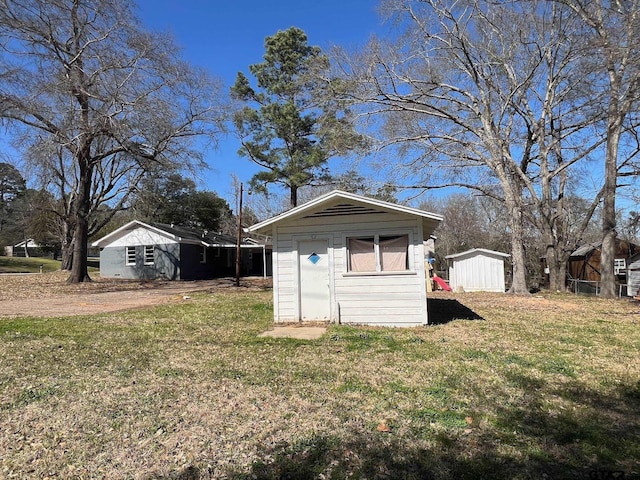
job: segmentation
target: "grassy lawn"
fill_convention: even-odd
[[[40,273],[40,266],[42,266],[42,272],[52,272],[60,269],[61,262],[47,258],[32,257],[28,258],[18,257],[10,257],[0,256],[0,273]]]
[[[188,303],[95,317],[0,319],[0,478],[279,479],[333,478],[392,479],[493,479],[640,478],[640,309],[636,303],[582,297],[547,295],[526,299],[494,294],[466,294],[432,299],[430,307],[440,325],[408,330],[332,326],[319,341],[259,338],[257,334],[271,327],[271,292],[230,292],[194,296]]]

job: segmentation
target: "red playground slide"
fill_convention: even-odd
[[[441,278],[437,276],[433,276],[433,279],[440,287],[441,288],[446,291],[452,291],[450,287],[446,282],[446,281]]]

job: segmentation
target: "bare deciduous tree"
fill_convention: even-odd
[[[393,0],[386,4],[404,30],[397,44],[372,43],[366,57],[350,73],[361,80],[362,87],[355,101],[379,107],[366,112],[368,116],[386,117],[382,131],[388,145],[400,146],[400,155],[415,181],[419,179],[425,187],[447,186],[466,187],[503,202],[509,214],[513,276],[511,293],[527,293],[524,238],[526,220],[537,220],[552,253],[567,247],[564,235],[559,234],[564,212],[563,201],[571,168],[599,146],[599,140],[576,140],[589,124],[579,112],[586,107],[578,98],[572,98],[576,77],[572,69],[577,40],[571,38],[576,26],[550,3],[538,2],[499,4],[471,0],[462,2]],[[410,163],[404,160],[413,155],[416,160]],[[557,284],[563,280],[558,272]]]
[[[638,175],[637,167],[631,162],[637,154],[635,138],[639,124],[636,117],[639,109],[640,83],[640,0],[618,1],[597,0],[588,2],[580,0],[558,0],[580,17],[586,27],[587,34],[581,38],[588,50],[583,59],[583,78],[591,87],[596,120],[601,120],[600,132],[606,141],[604,157],[604,175],[602,225],[601,296],[613,298],[616,294],[614,263],[616,248],[616,197],[619,177],[625,175]],[[631,150],[624,148],[628,139]]]
[[[165,164],[181,164],[188,167],[202,167],[201,157],[193,147],[192,140],[198,137],[214,138],[220,127],[221,109],[218,104],[219,86],[203,73],[178,60],[178,51],[170,37],[144,31],[133,13],[131,3],[123,0],[0,0],[0,67],[4,72],[0,79],[0,115],[11,126],[23,152],[43,148],[53,154],[48,158],[35,156],[43,175],[51,177],[68,209],[64,219],[72,233],[73,261],[69,282],[88,281],[86,257],[89,232],[97,227],[95,213],[99,206],[110,202],[116,209],[128,191],[128,186],[153,166]]]

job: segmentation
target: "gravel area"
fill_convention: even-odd
[[[15,275],[0,275],[0,317],[33,316],[43,317],[56,316],[84,315],[146,307],[165,303],[188,301],[188,293],[206,291],[218,291],[222,289],[235,288],[235,280],[230,278],[192,281],[133,281],[102,279],[96,275],[93,281],[80,284],[66,284],[67,272],[52,272],[54,273]],[[241,278],[241,289],[262,289],[270,287],[271,280],[258,277]]]

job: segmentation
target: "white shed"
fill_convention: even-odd
[[[270,235],[273,239],[273,274],[274,322],[322,321],[383,326],[415,326],[427,324],[427,316],[423,239],[428,239],[443,218],[439,215],[408,207],[335,190],[277,216],[250,227],[249,231]]]
[[[466,291],[480,291],[505,292],[504,260],[511,255],[500,252],[476,248],[460,253],[446,256],[445,258],[449,261],[449,284],[454,292],[459,289]]]
[[[637,254],[628,259],[627,266],[626,276],[627,282],[627,295],[633,297],[640,296],[640,254]]]

